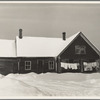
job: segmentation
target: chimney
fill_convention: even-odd
[[[22,39],[22,29],[19,29],[19,38]]]
[[[63,32],[62,35],[62,39],[65,40],[66,40],[66,32]]]

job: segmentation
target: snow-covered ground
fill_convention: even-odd
[[[74,96],[78,97],[79,96],[87,96],[91,97],[93,96],[100,97],[100,73],[85,74],[83,73],[65,73],[61,74],[53,73],[37,74],[32,72],[33,73],[23,74],[10,74],[6,76],[0,75],[0,97],[6,97],[10,96],[15,97],[25,96],[23,97],[36,96],[36,97],[43,96],[43,97],[50,96],[56,96],[54,97],[60,96],[62,97],[67,96],[65,97],[69,96],[73,97]]]

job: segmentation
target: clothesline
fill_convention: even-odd
[[[71,69],[72,68],[73,69],[77,69],[78,63],[67,63],[61,62],[61,67],[65,68],[66,69]]]
[[[63,67],[65,69],[77,69],[77,68],[79,64],[80,63],[67,63],[61,62],[61,67]],[[92,70],[92,68],[99,67],[99,64],[97,62],[93,62],[89,63],[85,62],[83,64],[86,69],[88,68]]]
[[[90,67],[99,67],[99,64],[96,62],[92,62],[90,63],[84,62],[84,65]]]
[[[95,62],[91,62],[91,63],[84,62],[85,70],[93,70],[93,68],[96,68],[94,69],[99,68],[99,63]]]

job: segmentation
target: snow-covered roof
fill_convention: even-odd
[[[0,57],[16,57],[15,46],[15,40],[10,40],[0,39]]]
[[[70,45],[71,45],[71,44],[74,40],[79,35],[95,50],[100,57],[100,51],[94,47],[94,45],[81,33],[79,32],[75,34],[68,38],[66,38],[66,40],[61,39],[63,38],[55,38],[39,37],[30,37],[24,36],[21,40],[17,35],[16,40],[8,40],[0,39],[0,57],[56,57],[62,53],[63,53],[66,48]]]
[[[68,38],[67,37],[65,41],[61,38],[53,38],[37,37],[28,37],[24,36],[21,40],[17,35],[16,39],[17,45],[17,57],[56,57],[69,43],[80,33],[76,33],[78,34],[75,34],[72,36]]]

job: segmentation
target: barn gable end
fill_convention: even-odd
[[[84,65],[85,61],[86,63],[95,62],[99,59],[100,55],[100,53],[95,47],[83,34],[83,33],[80,32],[69,44],[69,45],[66,46],[65,49],[64,48],[60,54],[59,54],[57,58],[58,60],[57,65],[58,63],[58,72],[61,72],[61,65],[62,67],[61,63],[65,63],[67,64],[66,67],[67,66],[69,62],[69,64],[70,66],[73,62],[73,64],[75,63],[80,64],[77,66],[79,66],[78,70],[82,72],[83,72],[85,67]],[[62,65],[64,66],[66,65]]]
[[[60,56],[68,49],[69,49],[70,46],[74,44],[74,46],[77,45],[85,45],[89,47],[89,50],[88,49],[87,47],[88,52],[90,50],[90,48],[94,50],[91,51],[94,51],[100,58],[100,51],[88,40],[82,32],[78,32],[80,33],[78,34],[77,35],[65,48],[60,52],[58,56]],[[75,50],[75,47],[72,49]],[[73,53],[75,52],[74,50]],[[76,42],[76,43],[75,44],[75,42]],[[71,48],[70,49],[71,51]]]
[[[66,59],[66,57],[72,59],[70,58],[77,59],[98,59],[99,57],[99,55],[95,49],[92,49],[94,48],[90,46],[87,42],[88,41],[85,41],[83,37],[81,35],[77,35],[79,36],[70,44],[72,45],[69,45],[67,49],[60,55],[62,59],[63,58],[65,57]],[[85,46],[86,48],[86,54],[76,54],[75,51],[75,46]]]

